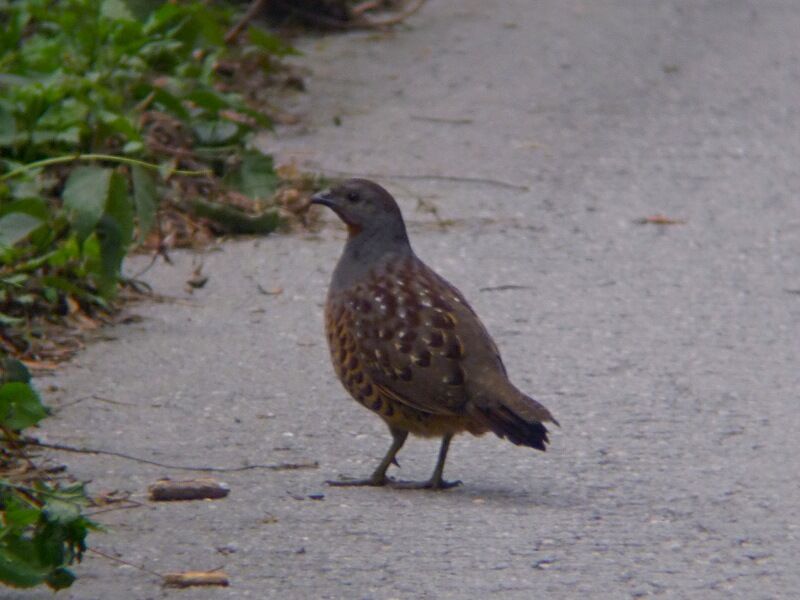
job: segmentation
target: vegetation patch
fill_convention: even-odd
[[[45,584],[56,590],[71,586],[75,578],[68,566],[80,561],[86,548],[85,540],[89,531],[98,528],[82,511],[89,502],[83,484],[65,484],[35,466],[24,450],[22,431],[33,427],[49,413],[32,384],[29,372],[21,362],[7,358],[0,367],[0,499],[0,583],[16,587],[30,587]]]
[[[237,14],[228,3],[101,0],[22,0],[0,4],[0,151],[0,351],[37,362],[61,359],[76,347],[77,341],[64,342],[59,328],[77,324],[87,326],[108,315],[122,282],[121,265],[127,253],[136,246],[163,252],[172,247],[192,244],[222,233],[265,234],[279,226],[288,214],[304,212],[303,190],[314,185],[292,171],[277,173],[271,158],[250,145],[254,132],[270,125],[269,115],[253,106],[244,83],[258,75],[263,82],[281,70],[280,59],[296,51],[270,32],[251,25],[229,45],[224,36]]]
[[[71,568],[87,552],[86,535],[98,527],[83,510],[113,500],[87,497],[84,485],[36,464],[28,447],[53,447],[24,435],[50,413],[32,384],[28,367],[44,368],[71,355],[82,344],[76,331],[95,327],[112,316],[122,290],[138,289],[121,274],[124,258],[136,248],[167,258],[170,248],[200,245],[220,235],[263,235],[294,221],[307,224],[308,196],[327,182],[300,174],[291,166],[280,169],[251,143],[255,132],[271,126],[271,116],[285,118],[265,96],[278,85],[302,90],[302,80],[287,70],[280,60],[296,51],[276,35],[251,23],[264,9],[263,0],[245,5],[202,0],[0,0],[0,209],[0,584],[24,588],[45,585],[59,591],[75,581]],[[398,17],[375,23],[365,18],[367,12],[393,7],[386,2],[349,3],[345,16],[356,26],[386,27],[415,12],[425,0],[416,0],[413,7]],[[170,585],[228,585],[224,574],[187,572],[163,578]],[[265,465],[271,469],[316,467],[308,464]],[[301,7],[303,16],[326,5]]]

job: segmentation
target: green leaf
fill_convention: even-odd
[[[62,267],[71,262],[77,260],[81,257],[81,248],[76,235],[73,234],[51,253],[47,257],[46,261],[49,266],[57,268]]]
[[[25,365],[19,360],[10,358],[3,359],[2,366],[4,373],[2,379],[2,383],[18,382],[28,384],[31,380],[31,376],[29,371]]]
[[[111,180],[111,184],[108,198],[107,211],[101,218],[96,228],[96,236],[99,247],[99,263],[95,262],[95,273],[99,276],[98,285],[100,293],[104,298],[109,298],[114,295],[121,270],[121,266],[131,240],[133,228],[133,209],[127,193],[124,177],[115,173]],[[84,250],[88,252],[88,247],[84,244]]]
[[[64,206],[81,242],[88,236],[96,226],[105,212],[113,172],[111,169],[93,166],[81,166],[74,170],[67,181],[62,195]]]
[[[79,286],[66,278],[48,275],[47,276],[43,276],[41,280],[43,284],[56,291],[60,291],[78,298],[84,297],[87,293]]]
[[[40,226],[42,225],[42,220],[23,212],[13,212],[0,218],[0,249],[9,248],[25,238]]]
[[[136,165],[132,167],[133,194],[138,224],[139,238],[140,243],[144,242],[146,236],[151,229],[155,221],[158,201],[156,193],[156,184],[154,175],[143,167]]]
[[[42,294],[46,302],[51,304],[55,304],[59,299],[59,295],[57,290],[51,287],[44,287],[42,290]]]
[[[190,25],[193,35],[197,36],[193,43],[197,44],[201,44],[205,46],[220,47],[224,47],[224,37],[229,19],[228,19],[223,11],[217,10],[212,10],[212,7],[207,5],[202,6],[198,3],[190,5],[191,15]]]
[[[189,113],[183,105],[178,97],[162,88],[153,88],[153,103],[163,109],[172,113],[176,116],[182,119],[189,119],[190,117]]]
[[[64,143],[72,145],[78,145],[80,141],[80,127],[74,126],[62,130],[42,129],[35,130],[32,135],[32,140],[35,145],[43,145],[51,143]]]
[[[88,503],[84,484],[77,484],[63,487],[38,480],[29,486],[19,486],[6,480],[0,480],[0,506],[4,512],[0,534],[0,582],[15,587],[30,587],[44,583],[56,590],[71,586],[76,576],[66,567],[76,561],[80,561],[86,549],[85,540],[89,530],[96,530],[101,528],[82,514],[82,507]]]
[[[54,71],[63,65],[62,56],[62,40],[57,38],[53,39],[49,39],[45,36],[39,35],[34,35],[26,40],[25,51],[25,63],[33,71],[43,73],[49,73]]]
[[[56,591],[70,587],[76,578],[73,572],[69,569],[65,567],[58,567],[49,574],[46,579],[46,584],[52,589]]]
[[[11,111],[2,103],[0,103],[0,146],[9,146],[14,144],[17,136],[16,123],[15,119]]]
[[[147,63],[163,72],[168,72],[177,66],[176,62],[182,57],[187,55],[188,48],[182,42],[171,39],[161,39],[144,44],[137,52],[138,56]]]
[[[138,129],[132,121],[130,117],[109,111],[102,111],[99,115],[99,120],[116,132],[130,139],[139,140],[140,136]]]
[[[13,430],[18,431],[31,426],[37,423],[48,415],[48,410],[41,402],[37,393],[29,384],[20,382],[9,382],[0,386],[0,423]]]
[[[84,103],[72,98],[67,98],[62,101],[50,106],[45,112],[37,121],[36,125],[38,129],[50,129],[58,131],[64,131],[78,123],[84,124],[89,112],[89,107]]]
[[[67,559],[67,554],[65,551],[65,534],[63,525],[49,522],[46,518],[39,522],[38,534],[33,539],[36,550],[36,555],[39,561],[44,564],[53,566],[63,564]]]
[[[0,217],[10,213],[25,213],[44,221],[50,219],[50,214],[48,206],[44,200],[38,197],[33,197],[29,198],[24,198],[0,205]]]
[[[240,136],[240,129],[238,125],[229,121],[223,120],[206,120],[195,122],[193,128],[199,142],[203,145],[208,145],[213,146],[226,144],[234,142]]]
[[[275,171],[272,157],[255,150],[249,150],[243,154],[241,162],[237,170],[225,176],[225,183],[252,198],[266,198],[272,195],[278,186],[279,179]]]
[[[100,9],[101,15],[110,19],[115,20],[129,21],[135,19],[135,18],[123,0],[103,0]]]
[[[21,318],[13,317],[4,313],[0,312],[0,324],[4,327],[11,327],[19,325],[24,323],[25,319]]]
[[[49,569],[38,564],[33,557],[34,551],[32,543],[28,542],[30,555],[22,554],[15,552],[4,543],[0,548],[0,581],[10,586],[20,588],[29,588],[43,583],[49,572]]]
[[[29,275],[25,273],[16,273],[8,276],[0,277],[0,283],[10,286],[22,287],[29,277]]]
[[[299,51],[276,36],[260,28],[251,25],[248,29],[248,38],[253,45],[271,54],[278,56],[299,55]]]
[[[81,511],[81,504],[62,497],[49,497],[46,501],[43,511],[44,516],[49,521],[61,525],[65,525],[80,517]]]
[[[253,110],[246,106],[242,105],[236,108],[236,111],[251,117],[255,120],[257,124],[265,127],[272,128],[272,122],[270,118],[266,115],[259,111]]]
[[[7,494],[2,499],[4,506],[4,513],[3,520],[6,528],[10,529],[15,532],[20,532],[25,530],[29,526],[34,524],[39,520],[40,510],[21,500],[14,494]]]
[[[210,90],[197,89],[186,95],[186,98],[201,107],[211,111],[215,113],[232,105],[223,95]]]
[[[161,3],[161,6],[152,12],[147,19],[144,31],[146,35],[152,35],[160,28],[171,22],[181,14],[181,8],[175,4],[169,3]],[[134,4],[143,2],[146,0],[133,0]],[[153,9],[149,6],[149,10]]]
[[[120,236],[120,242],[123,247],[123,252],[125,252],[132,239],[133,227],[133,208],[131,200],[128,195],[126,179],[119,173],[113,171],[106,207],[106,214],[114,220],[119,228]]]
[[[137,155],[141,154],[144,149],[144,144],[140,141],[129,141],[124,144],[123,149],[124,154],[129,155]]]
[[[41,195],[42,182],[40,178],[33,175],[39,172],[38,170],[32,170],[19,176],[7,181],[13,198],[21,199],[33,197],[37,197]],[[31,215],[30,211],[24,210],[20,212],[27,212]],[[50,213],[48,208],[48,214]]]

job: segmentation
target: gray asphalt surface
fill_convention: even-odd
[[[93,490],[129,490],[144,506],[99,516],[109,532],[91,535],[92,546],[158,572],[223,568],[232,579],[229,589],[164,591],[155,577],[92,555],[77,569],[80,579],[62,598],[618,598],[796,598],[800,587],[800,418],[798,410],[800,383],[800,111],[800,4],[793,1],[431,1],[404,28],[391,35],[359,33],[308,40],[302,62],[312,69],[301,128],[262,138],[262,145],[309,168],[374,177],[398,195],[417,253],[462,290],[495,336],[513,380],[548,406],[563,424],[546,455],[490,437],[455,439],[445,473],[465,485],[445,493],[325,487],[324,479],[369,474],[390,443],[384,424],[345,396],[329,365],[320,316],[327,283],[345,236],[333,219],[320,236],[296,235],[226,244],[199,257],[177,253],[175,266],[158,265],[146,277],[159,292],[186,300],[135,306],[144,321],[115,328],[44,385],[58,385],[46,398],[61,409],[42,434],[48,441],[104,448],[173,464],[222,466],[318,460],[318,469],[279,472],[258,470],[214,474],[233,488],[225,500],[155,505],[144,500],[147,485],[159,477],[200,476],[103,456],[57,455]],[[411,440],[400,455],[403,478],[427,478],[435,462],[436,441]],[[202,260],[210,282],[188,298],[182,289],[195,261]],[[670,226],[640,225],[635,220],[659,214],[686,222]],[[39,591],[11,598],[51,597]],[[283,293],[263,296],[257,285]]]

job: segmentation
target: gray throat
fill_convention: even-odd
[[[388,234],[384,231],[378,230],[373,232],[365,231],[349,238],[333,274],[330,292],[349,288],[364,280],[370,270],[377,268],[390,260],[414,255],[405,231]]]

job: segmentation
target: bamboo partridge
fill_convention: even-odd
[[[518,390],[509,380],[495,343],[460,292],[416,257],[410,245],[402,215],[393,197],[375,182],[353,178],[313,197],[311,202],[331,208],[346,225],[349,233],[344,251],[334,271],[325,307],[325,326],[334,369],[348,392],[362,405],[379,415],[388,426],[394,440],[385,456],[369,479],[333,481],[332,485],[371,485],[444,489],[461,482],[446,482],[441,476],[452,435],[464,431],[477,435],[490,431],[514,443],[544,451],[549,440],[545,422],[557,423],[547,408]],[[438,461],[431,478],[425,482],[397,482],[385,475],[409,434],[442,438]]]

